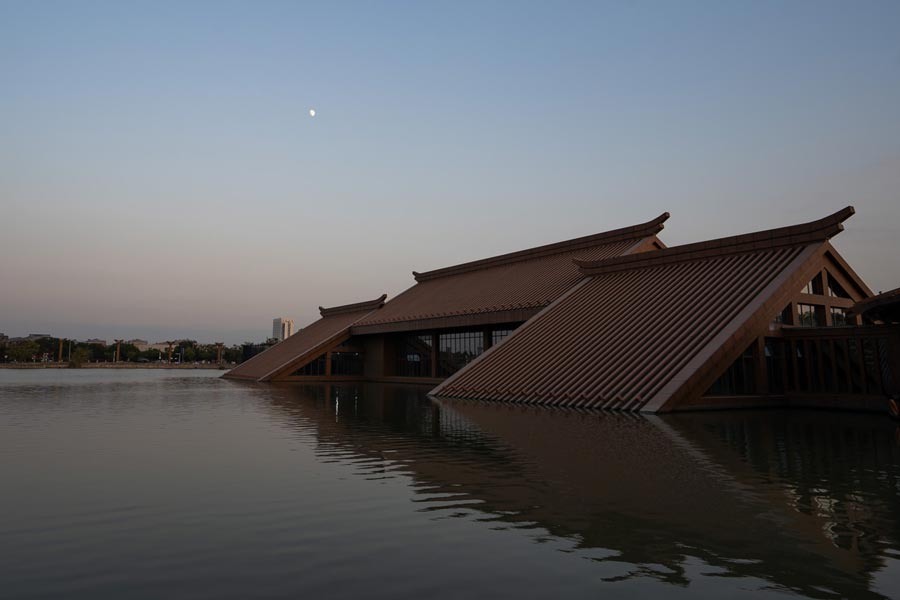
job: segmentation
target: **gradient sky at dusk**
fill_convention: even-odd
[[[74,337],[189,337],[230,342],[265,339],[274,316],[291,316],[304,326],[325,306],[397,294],[413,283],[411,273],[614,228],[672,213],[662,239],[673,245],[811,220],[851,204],[858,210],[834,244],[875,290],[900,287],[900,2],[409,2],[319,3],[272,2],[1,2],[0,7],[0,331],[14,336],[39,331]]]

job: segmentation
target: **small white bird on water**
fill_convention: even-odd
[[[315,117],[316,113],[316,111],[314,108],[310,108],[312,109],[309,109],[309,116],[311,117]]]

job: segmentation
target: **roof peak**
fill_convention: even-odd
[[[373,300],[366,301],[327,308],[319,306],[320,316],[325,317],[354,312],[369,311],[377,309],[384,305],[388,294],[382,294],[381,296]]]
[[[664,228],[664,223],[670,216],[669,212],[665,212],[654,219],[644,223],[572,239],[496,256],[420,273],[413,270],[414,277],[417,282],[421,282],[442,277],[513,263],[529,259],[552,255],[581,248],[641,238],[657,234]]]
[[[849,206],[821,219],[801,224],[666,248],[654,252],[651,257],[644,254],[629,255],[594,261],[573,259],[583,274],[592,275],[696,259],[809,244],[826,241],[843,230],[843,222],[855,213],[854,207]]]

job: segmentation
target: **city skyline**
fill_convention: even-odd
[[[45,331],[63,337],[171,339],[175,336],[230,344],[264,339],[274,315],[290,314],[301,328],[318,316],[317,308],[398,294],[415,283],[409,274],[641,222],[667,210],[672,216],[660,238],[670,246],[805,221],[852,203],[858,211],[835,245],[877,292],[900,286],[900,198],[900,5],[892,2],[627,5],[593,3],[423,6],[178,3],[96,3],[0,5],[0,193],[0,331],[12,337]]]

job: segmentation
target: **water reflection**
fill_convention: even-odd
[[[592,560],[621,567],[608,580],[648,577],[682,587],[690,582],[697,558],[705,564],[704,577],[759,579],[761,588],[787,589],[810,597],[885,598],[873,585],[875,575],[898,556],[900,477],[897,429],[889,420],[866,415],[807,412],[728,412],[646,417],[467,402],[433,402],[425,397],[425,389],[368,384],[359,386],[287,386],[272,388],[270,409],[307,435],[314,430],[319,460],[352,463],[358,476],[373,480],[402,476],[412,479],[415,501],[437,519],[458,517],[490,522],[492,527],[534,529],[536,540],[566,539],[573,549]]]

